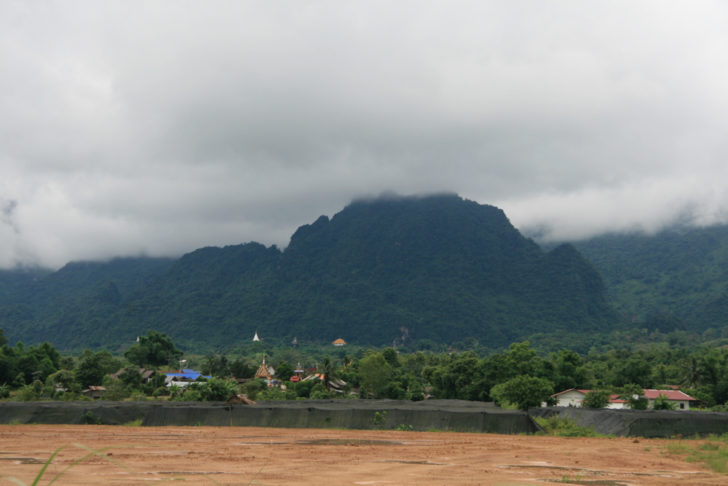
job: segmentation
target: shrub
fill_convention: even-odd
[[[609,403],[610,397],[610,393],[604,390],[593,390],[586,394],[582,404],[586,408],[590,408],[595,409],[602,408],[606,407]]]
[[[93,412],[89,411],[85,411],[83,419],[85,424],[90,424],[97,425],[102,424],[102,422],[100,418],[96,416]]]
[[[260,380],[252,380],[240,386],[240,392],[247,395],[251,400],[256,400],[257,394],[266,389],[267,387],[264,381]]]
[[[290,398],[287,392],[278,388],[268,388],[257,395],[257,400],[286,400]],[[293,398],[295,398],[295,392],[290,392],[293,394]]]
[[[406,398],[406,392],[398,382],[389,382],[385,387],[383,393],[383,397],[391,399],[401,400]]]
[[[128,389],[124,383],[120,380],[113,380],[106,386],[105,399],[115,401],[119,401],[129,397],[130,393]]]
[[[60,391],[57,394],[54,398],[63,401],[73,401],[82,400],[82,396],[81,396],[77,393],[71,391],[67,392]],[[83,397],[84,400],[87,397]]]
[[[237,387],[235,383],[219,378],[213,378],[197,386],[204,401],[226,401],[237,393]]]
[[[15,400],[23,402],[30,401],[36,401],[40,399],[40,395],[36,391],[32,385],[25,385],[18,389],[15,395]]]
[[[630,408],[636,410],[646,410],[648,406],[648,400],[643,395],[643,388],[637,384],[627,384],[622,387],[619,396],[628,402]]]
[[[321,382],[317,382],[311,389],[310,394],[310,399],[328,399],[332,397],[331,393],[329,392]]]
[[[555,415],[548,418],[544,418],[534,417],[535,422],[544,429],[545,434],[554,436],[565,437],[597,437],[601,435],[599,434],[589,427],[578,425],[570,419],[561,417]]]
[[[663,395],[659,395],[654,401],[653,410],[674,410],[676,407],[674,403],[670,401]]]
[[[372,420],[373,425],[378,428],[382,428],[386,424],[387,416],[387,411],[385,410],[383,411],[375,411]]]
[[[203,401],[202,395],[198,387],[194,386],[188,386],[183,389],[181,394],[173,399],[175,401]]]

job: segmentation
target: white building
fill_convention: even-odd
[[[690,396],[679,390],[672,390],[644,389],[644,395],[648,402],[648,408],[654,408],[654,401],[661,395],[665,396],[666,399],[675,405],[676,410],[689,410],[691,402],[696,403],[698,400]]]
[[[670,389],[666,390],[650,389],[645,389],[642,394],[648,401],[648,409],[654,408],[655,399],[662,395],[669,401],[674,404],[676,410],[689,410],[691,402],[696,402],[698,401],[681,391]],[[555,406],[566,407],[581,407],[585,396],[592,390],[584,389],[570,389],[552,395],[557,401]],[[629,408],[629,404],[627,400],[622,399],[616,394],[611,394],[608,405],[604,408],[613,409],[624,409]]]

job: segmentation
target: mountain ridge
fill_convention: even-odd
[[[218,347],[249,338],[256,329],[283,340],[293,337],[327,343],[337,337],[370,345],[422,340],[453,342],[470,336],[497,347],[538,332],[555,330],[584,332],[608,329],[616,324],[615,314],[606,303],[601,277],[573,246],[568,245],[546,252],[515,229],[501,209],[468,201],[450,193],[429,196],[391,197],[354,201],[330,218],[323,216],[297,229],[285,251],[255,243],[198,249],[170,262],[129,260],[150,274],[132,285],[90,279],[89,288],[76,300],[68,300],[64,309],[52,308],[53,297],[14,301],[9,307],[26,304],[26,320],[8,319],[8,304],[0,306],[0,327],[5,327],[8,337],[35,341],[48,339],[59,347],[108,346],[128,341],[148,329],[155,329],[188,346],[201,343]],[[59,279],[58,271],[42,281]],[[72,265],[64,271],[84,269]]]
[[[612,233],[574,243],[581,253],[593,263],[603,277],[607,290],[607,298],[625,319],[643,323],[647,329],[666,331],[677,329],[693,329],[701,332],[711,328],[719,329],[728,326],[728,225],[722,224],[699,228],[668,228],[653,235],[634,233]]]

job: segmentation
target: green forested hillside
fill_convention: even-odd
[[[671,229],[651,236],[639,234],[607,235],[574,244],[585,257],[591,261],[601,274],[606,284],[608,299],[620,313],[636,324],[643,324],[650,328],[665,331],[680,329],[703,331],[708,328],[720,328],[728,326],[728,226],[716,226],[707,228]]]
[[[87,346],[100,347],[111,343],[117,331],[110,326],[114,323],[113,317],[127,302],[136,298],[136,293],[140,292],[169,267],[174,260],[166,258],[120,258],[105,262],[71,262],[56,272],[24,271],[19,270],[0,272],[0,279],[5,281],[6,285],[0,288],[0,326],[11,340],[21,339],[30,343],[50,341],[65,349]]]
[[[545,255],[535,243],[522,237],[499,209],[463,200],[453,195],[422,198],[398,198],[355,202],[329,220],[326,216],[297,230],[287,249],[283,252],[253,244],[208,250],[214,268],[226,268],[220,261],[235,261],[240,267],[224,285],[211,284],[193,288],[170,280],[176,273],[195,275],[188,255],[179,261],[160,284],[160,289],[150,289],[134,317],[185,342],[201,334],[217,343],[250,338],[256,329],[262,336],[326,342],[340,336],[351,342],[380,345],[428,339],[448,343],[472,337],[495,348],[535,332],[546,332],[556,329],[580,331],[594,330],[615,322],[604,300],[600,277],[574,249],[567,246]],[[149,320],[153,309],[163,301],[156,318]]]
[[[61,348],[92,346],[120,347],[151,328],[166,333],[185,347],[225,348],[250,339],[254,331],[269,339],[329,342],[338,337],[361,344],[375,345],[421,341],[456,342],[472,336],[485,346],[500,347],[535,333],[607,331],[616,324],[615,315],[605,301],[602,280],[591,265],[569,244],[547,253],[517,231],[499,209],[447,195],[425,197],[389,198],[354,202],[330,219],[324,216],[296,231],[285,251],[255,243],[197,250],[175,261],[144,266],[146,277],[132,278],[120,270],[117,278],[99,278],[93,270],[71,265],[42,279],[25,299],[6,302],[5,307],[25,305],[24,321],[11,316],[0,323],[10,338],[35,342],[49,340]]]

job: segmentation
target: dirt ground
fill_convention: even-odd
[[[136,485],[167,481],[191,485],[403,485],[531,485],[561,483],[589,485],[727,485],[728,476],[712,472],[700,464],[686,462],[682,456],[667,453],[667,440],[622,438],[563,438],[465,433],[220,427],[154,427],[46,425],[0,425],[0,484],[32,484],[47,459],[60,447],[64,447],[55,457],[38,484],[47,484],[59,473],[64,473],[53,485]],[[89,453],[85,448],[101,450],[98,454],[76,463]]]

